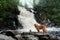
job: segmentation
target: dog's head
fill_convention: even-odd
[[[36,27],[41,25],[35,24],[33,25]]]

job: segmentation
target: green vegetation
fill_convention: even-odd
[[[37,5],[34,5],[34,8],[37,8],[37,12],[41,12],[41,11],[44,12],[43,15],[45,18],[49,18],[52,22],[56,23],[57,25],[60,25],[60,0],[39,0],[39,3]],[[44,15],[45,15],[45,16]]]
[[[2,19],[4,18],[12,15],[13,14],[15,13],[13,11],[16,9],[19,2],[18,1],[20,0],[0,0],[0,21],[4,20]]]
[[[12,22],[13,23],[12,21],[16,21],[15,20],[13,20],[17,18],[15,17],[18,13],[17,5],[19,4],[19,0],[0,0],[0,29],[2,29],[6,28],[7,30],[8,26],[10,26],[11,24],[11,29],[13,27],[12,24],[13,26]],[[9,24],[10,21],[12,23]]]

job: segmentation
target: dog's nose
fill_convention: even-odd
[[[35,23],[34,25],[36,25]]]

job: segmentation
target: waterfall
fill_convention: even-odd
[[[18,19],[21,24],[22,24],[23,28],[24,29],[18,29],[19,32],[28,32],[32,31],[33,32],[37,32],[36,28],[35,28],[34,24],[38,24],[35,19],[34,16],[35,15],[31,12],[27,11],[28,10],[23,7],[18,6],[18,8],[20,12],[19,16],[18,14]]]
[[[23,27],[22,29],[18,28],[17,31],[18,32],[31,32],[29,31],[33,32],[37,32],[36,28],[35,28],[34,24],[38,24],[39,25],[36,21],[34,17],[34,14],[33,13],[28,11],[28,10],[23,7],[18,6],[18,8],[20,12],[19,16],[18,14],[18,18],[19,24],[20,22]],[[50,32],[55,31],[59,31],[60,29],[60,28],[52,27],[47,27],[47,31]]]

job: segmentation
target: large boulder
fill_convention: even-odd
[[[16,40],[14,39],[10,36],[5,36],[7,35],[0,34],[0,40]]]

